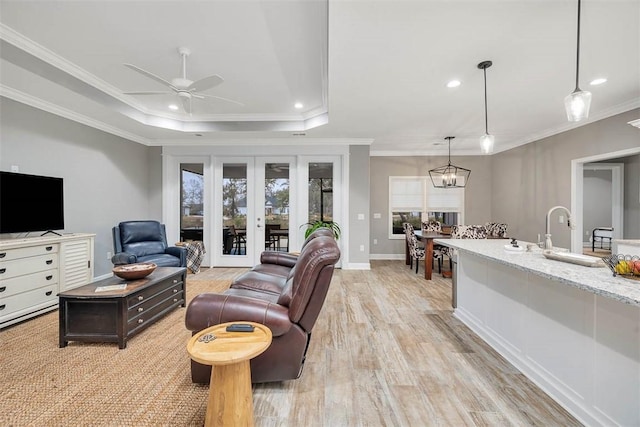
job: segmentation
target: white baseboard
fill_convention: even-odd
[[[370,254],[369,258],[371,259],[369,260],[402,260],[406,259],[404,254]]]
[[[370,263],[350,263],[346,265],[344,263],[341,269],[346,270],[371,270]]]

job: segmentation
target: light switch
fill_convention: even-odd
[[[559,223],[564,223],[564,217],[563,215],[559,215]]]
[[[373,216],[374,219],[381,219],[381,214],[379,213],[374,213]]]
[[[358,214],[357,217],[358,220],[363,220],[365,219],[365,215],[363,214]]]

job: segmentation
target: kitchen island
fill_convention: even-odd
[[[456,283],[457,287],[457,306],[453,314],[559,403],[586,425],[611,425],[640,426],[640,281],[613,276],[608,268],[585,267],[545,258],[539,248],[535,247],[532,252],[510,252],[505,249],[505,240],[475,239],[442,239],[434,242],[457,249]],[[527,247],[527,243],[521,242],[520,246]]]

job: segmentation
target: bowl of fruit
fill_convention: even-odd
[[[602,259],[608,267],[612,270],[614,276],[620,276],[640,280],[640,256],[635,256],[619,254],[613,254]]]

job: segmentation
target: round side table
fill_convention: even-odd
[[[192,336],[187,345],[187,350],[193,361],[212,366],[212,370],[205,423],[205,426],[254,426],[253,401],[251,385],[250,359],[264,352],[271,345],[272,334],[269,328],[261,324],[242,321],[236,321],[213,326],[203,330]],[[227,332],[225,327],[235,323],[251,324],[255,328],[253,332]]]

